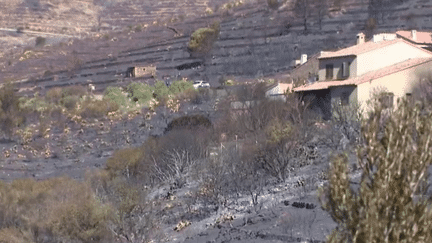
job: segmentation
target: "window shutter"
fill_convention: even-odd
[[[347,62],[343,62],[342,65],[342,76],[345,78],[349,76],[349,63]]]

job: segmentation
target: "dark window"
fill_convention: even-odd
[[[350,73],[350,68],[349,70],[350,63],[348,62],[343,62],[342,65],[342,77],[345,78],[349,77]]]
[[[333,79],[333,64],[327,64],[326,67],[326,79],[329,80]]]
[[[382,94],[379,100],[383,107],[384,108],[392,108],[393,106],[394,94],[389,92],[387,93],[382,93]]]
[[[341,95],[340,99],[341,103],[341,105],[345,106],[349,105],[349,92],[343,92]]]
[[[411,93],[406,93],[406,98],[408,102],[414,102],[414,99]]]

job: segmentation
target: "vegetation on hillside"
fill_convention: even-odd
[[[220,116],[213,121],[202,115],[186,115],[173,119],[163,136],[148,138],[141,146],[119,149],[108,159],[105,167],[88,174],[83,182],[65,178],[57,178],[38,182],[28,179],[0,185],[0,234],[6,242],[39,242],[47,239],[66,242],[102,242],[136,240],[143,242],[165,240],[160,225],[177,225],[174,230],[181,231],[195,221],[201,220],[240,195],[247,195],[253,209],[260,210],[265,186],[288,181],[300,168],[327,162],[316,151],[316,146],[327,146],[334,155],[328,174],[320,176],[329,183],[321,189],[320,198],[323,207],[340,226],[329,236],[329,242],[349,242],[402,241],[409,242],[428,241],[431,236],[429,203],[423,196],[427,190],[428,167],[432,161],[430,134],[432,128],[429,123],[432,114],[426,102],[428,96],[418,96],[425,100],[415,103],[403,99],[394,112],[384,110],[379,95],[367,120],[360,116],[356,106],[334,106],[332,122],[324,123],[308,109],[308,104],[292,94],[287,94],[286,101],[265,98],[265,83],[248,86],[233,86],[234,91],[216,107]],[[106,90],[102,100],[93,100],[83,87],[56,88],[48,91],[45,97],[15,97],[12,86],[4,86],[0,93],[2,114],[20,117],[22,112],[39,114],[39,137],[46,131],[43,123],[60,113],[90,118],[107,116],[108,112],[134,105],[138,107],[164,100],[169,107],[169,100],[180,99],[184,102],[196,102],[191,92],[197,96],[206,94],[196,93],[189,82],[180,80],[167,87],[162,81],[153,86],[134,82],[124,89],[112,87]],[[357,167],[362,170],[360,190],[352,190],[348,173],[351,169],[346,153],[359,146]],[[302,183],[309,184],[297,190],[300,198],[316,188],[315,177]],[[183,197],[177,199],[173,194],[181,189],[187,191]],[[155,193],[154,188],[166,188],[163,193]],[[339,146],[343,137],[348,140],[346,146]],[[23,124],[31,121],[28,115]],[[10,107],[19,107],[14,112]]]
[[[206,28],[201,28],[195,31],[191,36],[188,46],[189,50],[193,53],[198,55],[202,55],[206,54],[211,51],[212,48],[214,43],[217,39],[219,35],[220,29],[220,23],[218,22],[214,22],[210,27]]]
[[[11,138],[15,135],[19,135],[25,144],[35,135],[42,135],[43,138],[52,127],[56,127],[63,131],[66,127],[66,120],[72,120],[79,122],[83,120],[107,118],[116,119],[116,117],[120,117],[125,113],[133,113],[140,112],[144,107],[153,110],[158,106],[165,105],[170,109],[175,111],[178,110],[180,102],[184,100],[197,100],[201,95],[193,88],[192,83],[186,80],[177,80],[168,88],[164,82],[158,81],[153,87],[143,83],[132,83],[125,88],[117,87],[108,87],[105,91],[101,99],[91,93],[84,86],[71,86],[63,88],[52,88],[43,96],[36,92],[33,97],[19,97],[15,91],[13,84],[6,84],[0,88],[0,118],[1,126],[0,128],[3,133],[3,138]]]

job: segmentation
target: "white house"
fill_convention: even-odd
[[[402,38],[397,38],[397,34],[383,34],[375,35],[371,41],[365,42],[365,36],[361,33],[357,35],[357,44],[347,48],[332,52],[321,52],[319,58],[318,82],[313,83],[294,88],[294,92],[302,94],[305,97],[314,97],[313,106],[317,107],[325,119],[331,119],[331,103],[338,100],[343,105],[347,105],[355,102],[359,104],[363,110],[368,110],[367,101],[378,91],[385,91],[388,96],[388,101],[389,105],[395,104],[397,98],[411,94],[413,86],[418,79],[417,74],[432,64],[432,52],[422,48]]]
[[[277,82],[273,84],[266,88],[265,95],[267,97],[271,99],[280,99],[284,101],[286,101],[286,95],[287,93],[292,91],[293,85],[293,83],[281,83]]]

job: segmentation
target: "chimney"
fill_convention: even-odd
[[[300,65],[302,65],[307,62],[307,54],[302,54],[301,57],[300,61]]]
[[[416,30],[412,30],[411,33],[412,38],[415,42],[417,39],[417,34]]]
[[[363,33],[359,33],[358,35],[357,33],[357,45],[362,44],[365,42],[365,35]]]

